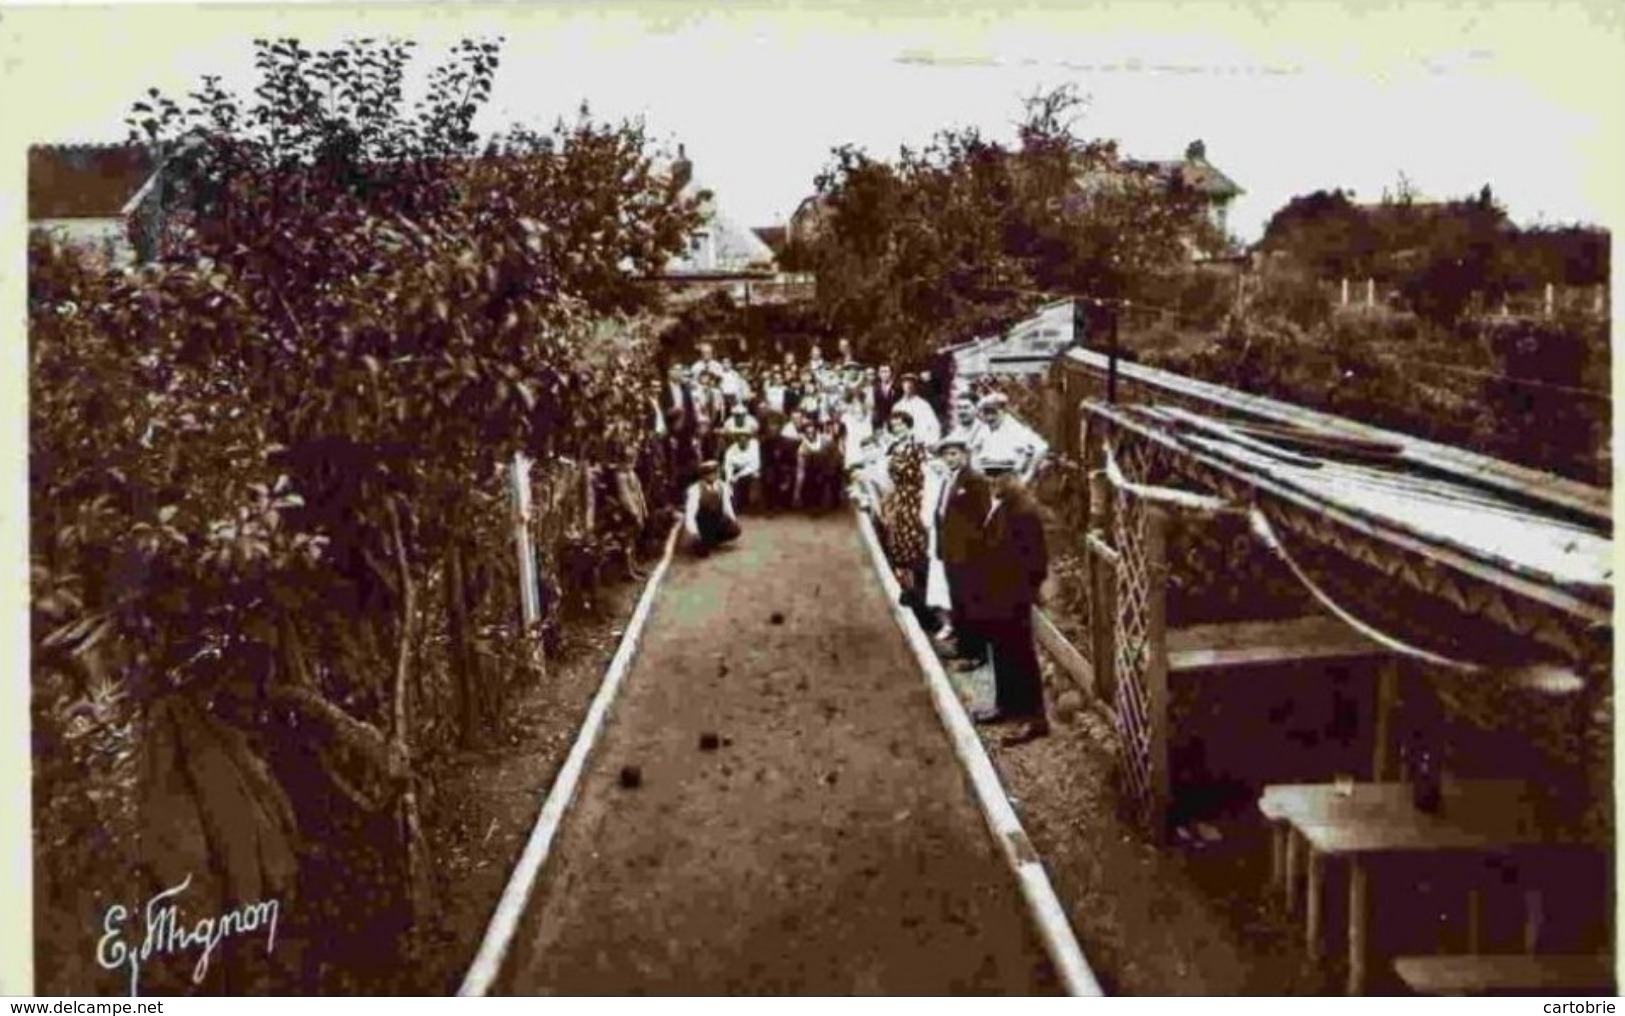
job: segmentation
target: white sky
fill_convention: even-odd
[[[460,35],[500,32],[509,38],[486,128],[517,120],[549,122],[586,98],[600,115],[642,115],[655,136],[685,143],[700,175],[737,222],[769,226],[787,218],[836,144],[851,140],[886,155],[947,125],[972,124],[1007,139],[1022,96],[1039,87],[1073,81],[1094,100],[1081,132],[1119,139],[1131,155],[1176,158],[1192,138],[1205,139],[1210,159],[1248,191],[1235,205],[1234,228],[1254,240],[1269,214],[1293,195],[1339,185],[1375,200],[1404,173],[1427,197],[1466,194],[1489,182],[1517,219],[1608,221],[1622,182],[1620,97],[1625,94],[1625,3],[1348,6],[1325,4],[1038,4],[1007,12],[992,4],[859,5],[694,4],[674,1],[633,6],[617,3],[335,7],[322,5],[12,9],[0,29],[9,98],[50,96],[48,104],[22,103],[31,140],[117,139],[127,107],[151,85],[178,96],[209,72],[252,87],[251,38],[291,33],[313,47],[351,35],[403,35],[420,40],[423,70]],[[905,62],[928,53],[937,63]]]

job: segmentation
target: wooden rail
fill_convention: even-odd
[[[1382,446],[1399,446],[1396,458],[1410,466],[1432,471],[1446,478],[1487,488],[1612,533],[1611,492],[1461,449],[1432,442],[1165,371],[1119,360],[1117,367],[1119,385],[1138,385],[1151,391],[1200,403],[1213,411],[1234,414],[1261,422],[1338,435]],[[1057,361],[1058,369],[1104,379],[1110,367],[1107,356],[1093,351],[1073,348]]]

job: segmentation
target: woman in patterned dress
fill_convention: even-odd
[[[925,603],[929,563],[929,535],[923,521],[926,450],[913,436],[914,421],[907,411],[896,411],[889,417],[889,428],[895,439],[888,460],[892,488],[883,505],[885,548],[892,568],[903,591],[903,602],[913,609],[922,627],[929,632],[936,628],[936,619]]]

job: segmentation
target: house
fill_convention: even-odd
[[[1201,200],[1207,223],[1215,232],[1216,237],[1227,237],[1230,211],[1235,199],[1246,192],[1208,160],[1204,141],[1197,140],[1188,145],[1183,159],[1166,160],[1114,159],[1105,166],[1096,165],[1078,172],[1078,200],[1087,201],[1092,195],[1146,185],[1181,189],[1194,194]],[[1187,242],[1192,260],[1206,260],[1194,236]]]
[[[776,259],[782,259],[787,239],[787,226],[775,226],[773,227],[756,227],[751,230],[773,253]]]
[[[1169,186],[1181,186],[1202,196],[1205,201],[1209,222],[1223,234],[1227,234],[1230,209],[1235,199],[1245,192],[1229,177],[1207,160],[1205,142],[1199,139],[1188,145],[1183,159],[1139,162],[1129,159],[1129,164],[1147,168]]]
[[[802,200],[792,214],[786,230],[786,243],[800,246],[805,246],[815,241],[830,215],[831,202],[828,196],[815,194]]]
[[[671,167],[672,176],[680,182],[684,197],[699,197],[704,220],[691,236],[688,251],[673,258],[667,265],[663,275],[669,279],[726,275],[753,275],[772,276],[777,268],[774,253],[752,230],[739,226],[720,209],[713,193],[699,185],[683,145],[679,145],[678,157]]]
[[[147,251],[138,249],[132,237],[145,231],[132,229],[131,217],[140,214],[142,223],[157,207],[154,159],[144,147],[132,144],[49,144],[31,146],[28,155],[28,217],[30,230],[40,229],[104,259],[113,267],[125,267],[145,258]]]
[[[701,198],[702,223],[690,236],[688,251],[669,260],[658,280],[679,303],[720,291],[743,303],[778,303],[810,298],[814,290],[810,276],[781,273],[775,251],[768,240],[783,238],[784,230],[759,230],[742,227],[722,210],[714,193],[700,184],[682,144],[669,170],[685,196]]]

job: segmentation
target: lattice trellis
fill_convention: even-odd
[[[1091,492],[1091,650],[1102,692],[1111,696],[1115,706],[1123,791],[1134,818],[1155,836],[1163,836],[1168,795],[1166,711],[1167,693],[1164,610],[1166,574],[1165,519],[1161,510],[1131,493],[1108,485],[1098,471]],[[1127,478],[1139,482],[1155,471],[1155,450],[1141,441],[1118,445],[1116,461]],[[1092,449],[1091,461],[1101,462],[1098,446]]]

